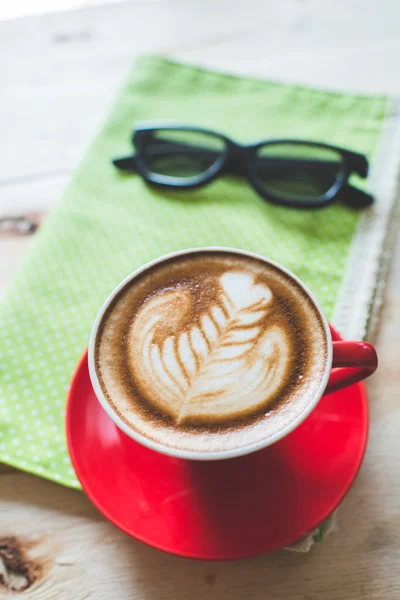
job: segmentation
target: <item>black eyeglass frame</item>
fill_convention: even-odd
[[[318,208],[328,206],[337,200],[344,200],[347,204],[357,207],[363,207],[370,206],[373,202],[373,196],[348,184],[348,179],[353,172],[364,178],[368,176],[368,159],[363,155],[337,146],[306,140],[281,138],[264,140],[248,145],[238,144],[228,137],[215,131],[195,126],[176,124],[169,122],[152,122],[150,123],[140,123],[135,126],[132,138],[132,142],[136,151],[135,155],[113,159],[114,165],[120,169],[127,172],[137,171],[147,183],[160,188],[170,188],[185,190],[201,188],[224,175],[233,175],[245,177],[260,196],[272,203],[282,206],[301,208]],[[333,185],[322,195],[318,197],[297,199],[285,198],[265,189],[258,181],[256,170],[256,162],[257,152],[262,148],[277,144],[285,144],[307,146],[335,151],[342,157],[342,164],[341,169]],[[195,176],[184,178],[158,174],[150,170],[146,163],[144,149],[146,138],[151,133],[159,130],[166,131],[185,131],[213,136],[224,143],[225,148],[217,159],[210,167],[200,174]]]

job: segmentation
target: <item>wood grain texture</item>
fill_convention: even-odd
[[[210,1],[161,0],[157,2],[142,1],[0,23],[0,71],[2,86],[0,97],[0,216],[47,210],[60,193],[105,114],[135,55],[142,52],[165,52],[177,58],[236,72],[244,72],[290,81],[352,90],[400,93],[398,66],[400,59],[400,4],[389,0],[357,1],[286,0],[276,4],[256,0]],[[100,516],[83,494],[5,467],[0,467],[0,540],[16,538],[26,558],[36,570],[36,580],[25,592],[10,593],[0,586],[0,599],[24,597],[34,600],[141,599],[290,600],[397,600],[400,596],[400,497],[399,442],[400,418],[398,406],[400,335],[400,243],[395,252],[377,344],[381,364],[379,372],[368,384],[371,409],[371,434],[365,462],[353,488],[344,501],[338,515],[339,530],[305,556],[279,552],[269,556],[230,564],[197,562],[172,557],[146,547],[122,534]],[[30,245],[30,237],[0,238],[0,294],[2,294]]]

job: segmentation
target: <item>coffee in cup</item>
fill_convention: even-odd
[[[152,448],[174,455],[192,458],[222,458],[247,452],[278,440],[311,410],[325,389],[332,359],[328,325],[316,302],[304,285],[283,268],[257,255],[228,249],[219,248],[185,251],[151,263],[123,282],[103,308],[94,327],[90,346],[91,376],[97,394],[103,406],[125,432]]]

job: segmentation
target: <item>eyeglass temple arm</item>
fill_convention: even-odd
[[[345,153],[351,172],[354,172],[364,178],[368,177],[369,165],[368,160],[364,155],[353,152],[347,151]]]
[[[337,198],[344,202],[348,205],[355,208],[365,208],[371,206],[374,202],[374,197],[370,194],[351,185],[346,183],[340,191]]]
[[[112,161],[115,167],[116,167],[122,171],[129,173],[134,172],[136,172],[136,156],[134,155],[129,155],[131,156],[120,157],[114,158]]]

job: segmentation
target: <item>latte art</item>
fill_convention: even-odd
[[[102,316],[94,344],[94,360],[97,380],[108,405],[133,432],[163,447],[196,454],[211,452],[215,455],[267,440],[283,429],[307,409],[321,384],[327,365],[327,335],[318,311],[305,290],[289,275],[274,265],[253,256],[221,250],[199,250],[171,257],[144,269],[118,292]]]
[[[150,298],[141,309],[134,321],[128,339],[128,355],[131,369],[141,390],[159,410],[170,416],[176,424],[198,419],[202,422],[230,419],[268,405],[284,381],[291,351],[290,340],[281,326],[268,321],[268,312],[274,300],[269,286],[255,283],[253,276],[245,272],[227,271],[212,284],[219,287],[214,303],[206,308],[192,324],[191,319],[195,299],[190,287],[181,286]]]

